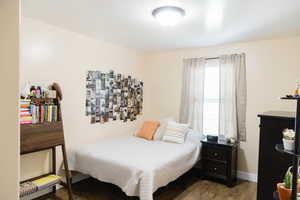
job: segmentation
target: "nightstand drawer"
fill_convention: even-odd
[[[227,168],[226,164],[221,163],[217,162],[215,162],[207,160],[203,160],[203,168],[206,175],[212,176],[224,179],[226,179],[227,175]]]
[[[204,146],[203,149],[203,154],[202,154],[204,159],[218,160],[221,161],[226,162],[227,160],[227,152],[222,149],[214,148],[206,146]]]

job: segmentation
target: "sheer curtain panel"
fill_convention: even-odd
[[[191,58],[189,59],[184,59],[183,62],[183,68],[184,66],[183,73],[182,94],[181,99],[180,114],[179,119],[181,123],[188,123],[192,129],[198,131],[203,135],[203,111],[204,89],[204,78],[205,66],[206,62],[205,58]]]
[[[222,141],[222,139],[230,138],[234,138],[240,141],[246,141],[246,102],[247,96],[246,77],[245,54],[234,54],[232,55],[224,55],[220,56],[220,106],[219,137]]]

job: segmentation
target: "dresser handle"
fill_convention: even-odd
[[[214,171],[217,171],[217,168],[214,168]]]
[[[214,153],[214,156],[217,157],[218,155],[218,153]]]

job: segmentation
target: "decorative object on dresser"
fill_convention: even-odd
[[[273,199],[273,192],[277,190],[276,185],[281,182],[287,169],[292,165],[292,158],[287,155],[279,153],[275,148],[275,144],[282,144],[282,131],[287,128],[293,129],[295,125],[295,113],[291,112],[274,111],[270,111],[258,115],[260,118],[260,125],[259,154],[258,174],[257,195],[257,200]]]
[[[202,140],[202,166],[204,174],[204,177],[225,183],[228,186],[232,186],[236,183],[237,177],[237,144],[231,144],[224,142],[213,142],[205,140]]]
[[[286,173],[284,178],[284,182],[282,183],[278,183],[277,186],[278,195],[280,198],[280,200],[289,200],[291,199],[292,189],[291,190],[292,186],[292,177],[291,168],[293,167],[290,167]]]
[[[295,133],[293,129],[285,129],[283,132],[283,146],[285,150],[293,151],[295,150],[294,146],[295,148]]]
[[[20,125],[20,151],[21,155],[51,149],[52,161],[52,172],[36,177],[27,180],[21,181],[20,194],[22,198],[40,190],[51,187],[54,189],[52,191],[55,195],[56,188],[55,184],[60,184],[66,186],[68,190],[69,199],[72,200],[71,181],[67,158],[64,136],[63,125],[60,106],[60,100],[62,100],[61,90],[57,84],[53,84],[53,89],[59,94],[54,96],[55,98],[46,97],[42,97],[31,96],[29,104],[24,104],[24,108],[29,105],[34,105],[36,108],[41,108],[51,102],[51,105],[55,105],[57,108],[57,117],[50,117],[52,120],[40,120],[49,115],[42,115],[39,109],[33,114],[31,109],[29,114],[32,116],[35,115],[37,120],[33,123],[23,124]],[[62,152],[64,167],[66,175],[66,180],[67,184],[64,184],[56,174],[56,147],[59,146],[62,148]],[[54,118],[57,120],[53,120]]]

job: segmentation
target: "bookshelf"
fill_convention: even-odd
[[[73,197],[71,187],[71,175],[69,170],[68,165],[64,135],[63,124],[61,112],[60,102],[62,99],[61,90],[57,84],[53,84],[53,89],[58,92],[57,98],[53,99],[45,98],[31,98],[31,102],[37,102],[41,104],[50,100],[57,106],[57,120],[50,122],[45,121],[45,122],[33,124],[20,124],[20,154],[22,155],[41,151],[50,149],[51,151],[52,168],[51,173],[44,174],[40,176],[25,180],[20,183],[23,183],[29,181],[33,181],[50,175],[51,174],[56,175],[56,148],[60,147],[62,151],[63,162],[65,170],[66,184],[61,181],[57,183],[67,188],[68,192],[69,199],[73,200]],[[56,184],[48,186],[52,188],[52,193],[55,194],[56,190]]]

